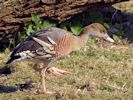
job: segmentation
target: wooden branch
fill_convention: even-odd
[[[61,22],[71,18],[74,15],[82,12],[86,10],[96,8],[96,7],[110,5],[118,2],[127,1],[125,0],[28,0],[1,0],[0,3],[0,33],[4,33],[8,34],[18,30],[20,25],[28,21],[31,21],[31,14],[34,14],[32,13],[39,15],[40,17],[47,18]]]

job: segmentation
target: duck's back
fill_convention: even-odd
[[[23,42],[22,42],[19,44],[18,45],[13,51],[10,57],[12,58],[6,63],[11,63],[13,61],[19,60],[32,57],[33,58],[35,57],[33,56],[38,56],[42,57],[45,61],[50,58],[57,57],[61,57],[66,55],[70,53],[71,51],[72,46],[71,43],[72,38],[73,40],[73,35],[69,32],[62,29],[57,28],[53,27],[51,28],[45,29],[38,31],[35,35],[31,36]],[[46,51],[45,51],[43,47],[32,38],[34,37],[40,40],[41,40],[46,43],[47,43],[53,47],[55,52],[57,53],[53,54],[50,54]],[[46,58],[45,57],[44,55],[49,55],[47,54],[52,55]],[[54,43],[54,44],[50,41],[51,39]]]

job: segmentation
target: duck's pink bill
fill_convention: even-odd
[[[110,42],[114,43],[114,41],[111,37],[107,37],[104,39]]]

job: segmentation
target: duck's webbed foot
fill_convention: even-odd
[[[70,74],[70,72],[63,70],[53,67],[50,67],[46,70],[49,72],[55,75],[59,76],[63,76],[67,74]]]

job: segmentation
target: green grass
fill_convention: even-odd
[[[40,79],[39,74],[35,72],[32,68],[33,64],[29,62],[20,62],[13,65],[10,67],[15,71],[11,74],[6,76],[2,75],[0,77],[0,85],[9,86],[15,86],[15,84],[25,83],[26,81],[33,80],[35,81],[35,88],[33,88],[23,91],[17,91],[9,93],[0,93],[0,100],[54,100],[60,100],[56,98],[61,98],[61,100],[115,100],[132,100],[133,98],[133,65],[133,48],[132,46],[128,46],[124,47],[113,45],[115,46],[108,46],[105,48],[96,46],[92,46],[88,49],[83,49],[77,52],[74,52],[69,56],[64,59],[57,62],[53,64],[55,66],[61,69],[63,69],[71,72],[72,73],[63,77],[58,77],[51,74],[47,74],[47,86],[48,90],[52,90],[57,92],[57,94],[50,96],[43,94],[35,94],[35,90],[38,89],[40,81],[38,80]],[[0,67],[4,66],[4,62],[8,59],[9,52],[5,50],[5,53],[0,54]],[[93,89],[89,91],[86,90],[88,89],[79,89],[76,87],[80,87],[87,84],[95,84]]]

